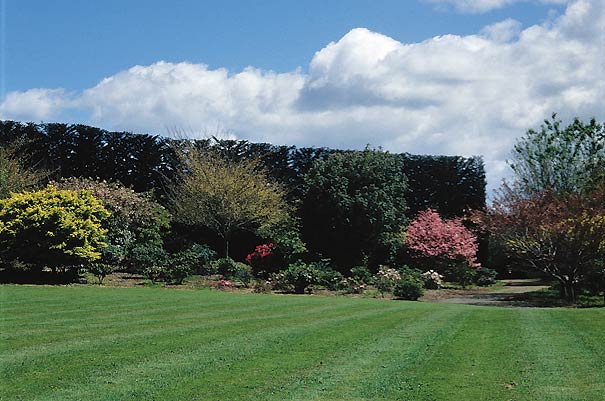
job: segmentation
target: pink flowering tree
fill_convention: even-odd
[[[405,242],[413,257],[422,262],[426,262],[441,273],[445,273],[449,280],[457,281],[464,286],[472,279],[475,270],[481,266],[477,261],[476,256],[478,249],[478,244],[476,235],[463,225],[461,219],[457,218],[446,220],[442,219],[437,212],[432,209],[428,209],[419,213],[410,223],[407,230]]]

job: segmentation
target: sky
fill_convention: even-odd
[[[288,0],[156,1],[0,0],[0,118],[22,121],[84,123],[108,129],[164,135],[180,132],[192,138],[218,134],[226,137],[291,145],[360,149],[368,145],[394,152],[472,156],[484,157],[490,191],[512,174],[506,163],[515,140],[555,112],[566,123],[573,118],[605,120],[605,0]]]

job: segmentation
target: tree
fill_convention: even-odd
[[[504,186],[488,211],[481,216],[481,224],[492,234],[492,240],[498,241],[519,265],[544,272],[559,282],[561,287],[561,295],[571,301],[575,301],[579,290],[589,284],[588,280],[603,273],[602,262],[605,258],[605,191],[601,189],[593,191],[585,196],[573,195],[562,196],[552,191],[537,193],[528,197],[515,191],[508,186]]]
[[[163,253],[163,237],[170,227],[170,215],[167,210],[144,194],[140,194],[118,183],[111,183],[82,178],[75,178],[71,177],[52,184],[60,189],[68,189],[74,191],[90,191],[112,215],[104,221],[104,226],[107,230],[107,241],[108,245],[103,251],[103,262],[107,264],[128,266],[134,271],[141,271],[144,267],[146,260],[141,260],[140,255],[145,254],[157,255]],[[157,264],[157,259],[152,261]]]
[[[531,194],[552,191],[557,194],[584,194],[605,183],[605,124],[598,123],[594,118],[588,123],[584,123],[576,118],[569,126],[561,128],[562,122],[553,114],[551,120],[545,120],[539,132],[531,129],[517,143],[514,147],[512,158],[509,164],[515,174],[515,190]]]
[[[437,269],[458,281],[463,285],[467,284],[473,274],[471,269],[480,267],[476,258],[478,247],[477,236],[465,227],[460,218],[455,218],[444,221],[435,210],[428,209],[419,213],[410,223],[406,233],[405,243],[415,257],[435,265]]]
[[[185,224],[203,226],[212,231],[222,239],[224,246],[224,256],[229,257],[229,242],[237,231],[247,231],[266,238],[278,234],[285,224],[290,227],[290,236],[297,236],[293,229],[296,225],[289,215],[290,208],[285,200],[286,192],[279,184],[270,181],[259,159],[246,159],[239,161],[227,160],[211,149],[200,149],[190,143],[184,143],[181,149],[177,150],[183,169],[181,176],[173,185],[171,198],[171,203],[175,218]],[[278,245],[280,238],[275,238]]]
[[[344,273],[357,264],[366,256],[374,268],[393,257],[401,241],[400,236],[406,222],[406,200],[407,182],[403,169],[403,162],[401,158],[383,151],[367,148],[362,151],[351,151],[332,154],[323,160],[317,160],[305,177],[305,191],[302,207],[304,238],[310,249],[332,259],[333,263]]]
[[[492,244],[499,246],[516,264],[544,272],[559,282],[562,296],[574,302],[579,290],[588,285],[588,281],[601,274],[605,245],[605,226],[602,221],[605,214],[605,125],[592,120],[588,124],[576,119],[569,126],[562,128],[554,113],[551,120],[546,120],[539,131],[529,130],[514,147],[513,158],[509,163],[515,174],[513,185],[504,184],[485,214],[478,214],[478,220],[490,234]]]
[[[41,183],[41,181],[47,177],[48,173],[44,171],[27,167],[23,160],[19,156],[19,148],[21,144],[18,142],[14,142],[6,145],[0,145],[0,199],[8,198],[12,192],[20,192],[33,187]]]
[[[0,258],[5,262],[21,261],[39,270],[46,266],[55,271],[59,268],[65,270],[100,259],[102,250],[107,244],[104,242],[106,231],[102,226],[104,220],[109,217],[109,213],[90,192],[83,191],[77,192],[66,190],[59,190],[51,185],[41,191],[14,194],[8,199],[0,200]]]

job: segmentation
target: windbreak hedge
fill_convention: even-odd
[[[100,128],[77,124],[47,123],[38,124],[9,121],[0,121],[0,145],[12,142],[17,138],[26,139],[22,152],[39,168],[43,167],[54,173],[54,178],[69,177],[88,177],[111,181],[118,181],[138,192],[153,190],[161,200],[165,194],[166,183],[172,182],[179,168],[179,162],[173,151],[173,139],[159,136],[126,132],[111,132]],[[466,210],[481,208],[485,203],[485,174],[483,160],[479,157],[415,155],[405,153],[398,155],[404,159],[402,174],[407,177],[408,187],[406,198],[409,216],[413,216],[419,211],[429,208],[437,210],[446,217],[461,216]],[[304,193],[304,176],[317,160],[323,160],[331,154],[343,151],[326,148],[302,148],[250,142],[241,140],[215,140],[204,139],[196,141],[199,147],[213,147],[226,157],[235,160],[256,157],[261,158],[271,176],[287,188],[292,199],[301,199]]]

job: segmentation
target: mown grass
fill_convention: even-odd
[[[562,400],[602,401],[605,393],[605,309],[499,308],[349,298],[239,294],[205,290],[24,286],[1,286],[0,400],[439,400]]]

